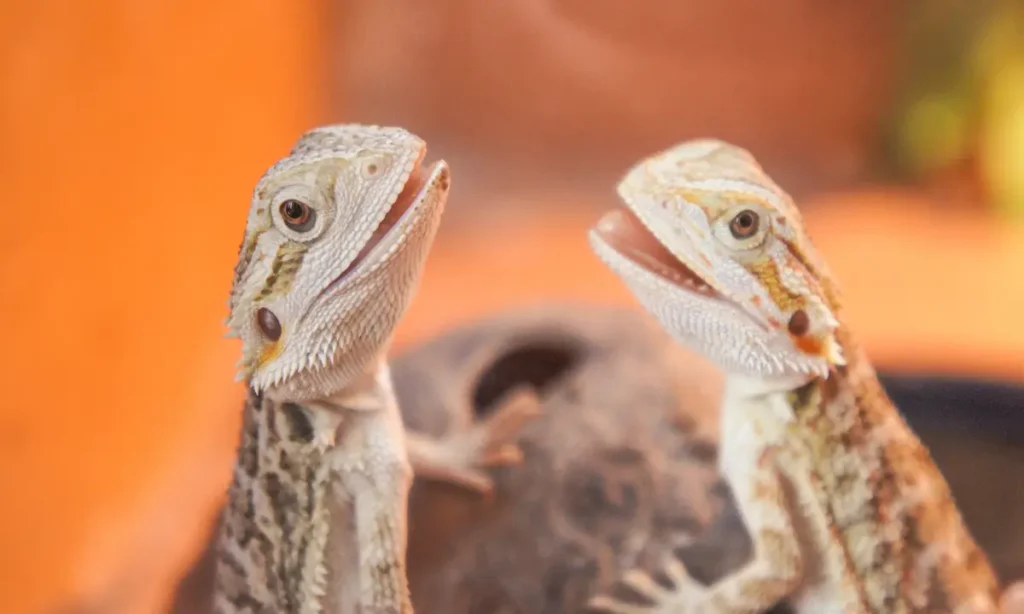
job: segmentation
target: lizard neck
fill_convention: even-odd
[[[389,367],[383,355],[378,355],[361,374],[351,379],[345,387],[331,395],[309,405],[322,410],[329,415],[333,414],[343,416],[345,411],[378,411],[396,403]]]
[[[844,429],[855,422],[872,429],[885,427],[909,432],[900,415],[878,380],[876,370],[844,321],[835,332],[836,339],[846,359],[846,364],[832,369],[827,378],[813,378],[787,391],[787,405],[792,407],[797,420],[813,420],[827,413],[830,421],[837,421],[836,426]]]
[[[974,599],[989,600],[996,594],[996,577],[963,524],[948,486],[923,444],[913,433],[885,391],[865,353],[844,325],[836,334],[847,361],[844,366],[833,369],[828,378],[815,378],[782,394],[788,420],[784,444],[795,457],[804,459],[812,476],[813,494],[846,553],[846,570],[866,611],[889,612],[926,604],[929,611],[954,611],[958,605]],[[933,564],[938,558],[946,563]]]
[[[905,436],[914,437],[879,382],[876,374],[863,349],[855,340],[846,326],[842,324],[835,334],[846,359],[846,365],[833,368],[827,378],[816,377],[785,392],[786,405],[792,408],[794,419],[798,425],[823,429],[831,433],[844,434],[842,441],[834,443],[832,447],[865,446],[884,448],[887,442],[904,441]]]
[[[337,513],[334,467],[330,459],[347,410],[375,411],[394,401],[389,373],[383,359],[377,359],[346,388],[325,399],[298,404],[250,392],[243,411],[243,425],[235,467],[221,526],[215,590],[215,613],[224,614],[271,611],[304,614],[330,614],[336,610],[337,598],[331,587],[342,579],[332,577],[332,561],[341,560],[352,545],[344,539],[343,531],[333,531],[332,512]]]

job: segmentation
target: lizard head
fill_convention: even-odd
[[[625,282],[638,299],[680,342],[701,353],[728,372],[760,378],[827,377],[832,367],[845,363],[836,335],[838,295],[824,264],[804,232],[802,219],[792,200],[766,175],[748,151],[717,140],[701,139],[680,144],[645,159],[632,168],[618,185],[618,192],[627,207],[606,214],[590,232],[591,245],[600,258]]]
[[[385,349],[415,290],[449,191],[450,173],[443,160],[424,168],[425,142],[401,128],[354,125],[335,125],[314,129],[301,136],[289,155],[270,167],[255,187],[229,303],[229,335],[241,338],[243,351],[238,378],[248,380],[252,389],[297,402],[330,396],[361,374]]]

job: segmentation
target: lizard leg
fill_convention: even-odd
[[[622,581],[654,604],[650,605],[629,604],[602,594],[591,600],[590,607],[616,614],[753,614],[767,610],[792,592],[802,579],[803,564],[793,520],[783,486],[783,478],[772,461],[773,454],[770,449],[760,456],[753,474],[734,490],[734,496],[752,539],[754,552],[750,562],[707,588],[688,576],[684,563],[671,557],[662,570],[672,583],[673,588],[665,588],[641,570],[630,570]]]
[[[406,443],[410,462],[415,476],[441,481],[450,482],[485,495],[491,494],[493,490],[493,481],[482,468],[493,466],[514,465],[522,462],[522,454],[515,441],[524,425],[539,415],[539,401],[531,387],[524,386],[513,390],[500,401],[498,409],[484,421],[473,426],[470,430],[441,439],[432,438],[409,431],[406,435]]]

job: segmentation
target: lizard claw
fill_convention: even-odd
[[[481,459],[481,466],[509,466],[521,464],[523,456],[521,449],[517,446],[513,444],[506,444],[484,455]]]
[[[523,452],[515,442],[525,424],[540,415],[540,403],[534,390],[526,385],[513,390],[499,401],[499,407],[491,416],[465,431],[452,434],[441,440],[407,432],[407,444],[410,458],[415,474],[420,477],[448,482],[478,493],[489,499],[493,496],[494,483],[484,468],[519,465],[523,460]]]
[[[664,594],[665,589],[659,585],[646,573],[637,569],[626,572],[621,581],[627,586],[651,601],[658,602]]]
[[[461,472],[464,478],[463,485],[475,489],[487,499],[492,498],[494,486],[492,478],[480,468],[519,465],[523,460],[523,452],[515,442],[525,424],[540,415],[540,403],[534,388],[527,386],[520,386],[511,391],[498,401],[499,408],[484,421],[472,427],[468,434],[458,437],[467,437],[466,443],[469,447],[462,453],[463,465]]]
[[[629,570],[623,576],[620,582],[652,604],[646,605],[627,603],[607,595],[599,595],[590,600],[587,607],[614,614],[651,614],[657,612],[671,612],[675,614],[695,614],[700,611],[700,598],[706,589],[690,577],[683,563],[674,557],[669,556],[661,569],[672,583],[672,588],[666,588],[654,580],[649,574],[638,569]]]
[[[703,590],[703,587],[698,584],[690,577],[686,568],[685,564],[674,556],[668,556],[664,565],[663,570],[671,581],[676,590]]]
[[[514,442],[525,425],[540,415],[540,403],[534,388],[527,386],[521,386],[512,390],[499,401],[499,408],[483,422],[473,427],[470,434],[474,447],[479,450],[476,464],[483,467],[502,466],[510,466],[520,464],[523,458],[522,450]]]
[[[627,603],[607,596],[602,595],[592,598],[587,604],[587,608],[593,610],[604,612],[611,614],[652,614],[656,606]]]

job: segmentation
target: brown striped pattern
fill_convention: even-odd
[[[328,488],[328,471],[322,460],[327,447],[314,439],[312,427],[303,409],[295,404],[277,404],[251,393],[245,408],[242,433],[230,494],[224,513],[216,579],[214,611],[219,614],[250,612],[254,614],[316,612],[319,600],[310,591],[323,587],[308,586],[308,578],[324,577],[323,573],[314,573],[314,569],[323,567],[321,536],[314,528],[328,526],[325,496]]]
[[[793,432],[796,443],[807,452],[820,501],[844,550],[849,568],[860,583],[865,610],[872,613],[951,612],[976,597],[996,601],[999,591],[993,571],[964,526],[947,485],[927,451],[899,415],[858,348],[854,346],[844,328],[838,332],[850,362],[836,371],[826,380],[816,380],[789,395],[797,420]]]
[[[279,246],[276,252],[272,263],[270,272],[257,298],[257,302],[283,295],[287,292],[302,263],[304,257],[309,245],[294,241],[286,241]]]

